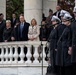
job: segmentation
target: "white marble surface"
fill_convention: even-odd
[[[6,18],[6,0],[0,0],[0,13],[3,13],[4,14],[4,18]]]
[[[45,16],[48,16],[49,14],[49,9],[52,9],[54,13],[56,11],[57,1],[58,0],[43,0],[43,11],[45,14]]]
[[[24,12],[25,20],[30,23],[31,23],[31,21],[34,17],[37,21],[37,24],[40,25],[41,24],[42,16],[42,0],[29,0],[31,1],[27,0],[24,0]]]
[[[42,75],[42,68],[40,67],[18,67],[14,68],[16,67],[12,68],[14,67],[10,67],[8,68],[0,68],[0,75]],[[43,70],[43,74],[45,75],[46,73],[46,67],[44,67]]]
[[[0,75],[18,75],[18,69],[16,68],[0,68]]]

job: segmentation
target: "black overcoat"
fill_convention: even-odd
[[[75,19],[72,23],[72,27],[71,25],[72,29],[72,52],[71,61],[72,63],[76,63],[76,21]]]
[[[15,37],[15,41],[27,41],[28,39],[28,29],[30,24],[26,22],[25,21],[22,33],[22,39],[20,36],[20,30],[21,32],[20,28],[20,24],[16,27],[14,28],[12,36]]]
[[[71,64],[71,55],[68,54],[69,47],[73,46],[72,45],[72,36],[71,25],[68,26],[67,25],[62,34],[61,43],[62,41],[62,48],[61,55],[62,53],[61,58],[62,62],[62,66],[70,66]]]
[[[14,29],[10,28],[7,28],[9,29],[5,28],[3,32],[3,41],[8,40],[6,41],[11,41],[11,37],[12,31]]]
[[[49,43],[49,48],[50,46],[49,50],[50,48],[50,54],[51,66],[54,67],[55,66],[56,54],[55,47],[56,49],[56,42],[57,38],[56,33],[56,28],[52,30],[49,37],[48,41]]]
[[[62,48],[62,42],[60,41],[58,41],[62,34],[66,26],[64,24],[60,24],[57,28],[57,46],[56,59],[56,64],[57,66],[61,66],[62,64],[61,56],[62,56],[61,52]]]

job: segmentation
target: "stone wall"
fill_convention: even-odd
[[[24,0],[24,13],[26,21],[30,23],[30,22],[32,18],[36,18],[36,19],[38,23],[38,25],[41,24],[42,14],[42,12],[44,12],[47,17],[48,15],[48,11],[50,8],[53,9],[54,12],[56,10],[57,0],[42,0],[44,1],[40,0]],[[0,0],[0,13],[3,13],[4,14],[4,18],[6,18],[6,0]],[[42,10],[43,7],[43,11]]]
[[[49,9],[52,9],[54,13],[56,11],[57,1],[58,0],[43,0],[43,11],[46,17],[47,15],[48,17],[49,12],[48,14]]]
[[[56,10],[57,0],[29,0],[31,1],[27,0],[24,0],[24,13],[26,21],[30,23],[31,19],[34,18],[37,20],[39,26],[40,23],[41,25],[42,15],[43,11],[46,17],[48,16],[48,12],[50,8],[53,9],[54,13]]]
[[[4,18],[6,18],[6,0],[0,0],[0,13],[3,13],[4,14]]]

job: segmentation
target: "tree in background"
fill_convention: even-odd
[[[72,15],[73,13],[72,12],[75,5],[75,0],[58,0],[58,4],[61,5],[62,9],[63,9],[70,12]]]
[[[12,14],[12,13],[16,13],[17,15],[17,17],[20,13],[24,13],[24,0],[6,0],[6,19],[10,19]]]

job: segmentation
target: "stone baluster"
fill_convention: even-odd
[[[0,46],[1,50],[1,53],[0,57],[1,59],[0,64],[3,64],[4,60],[4,50],[2,46]]]
[[[35,48],[34,55],[35,60],[34,60],[33,64],[35,64],[39,63],[38,58],[39,57],[38,50],[39,45],[34,45]]]
[[[75,1],[75,7],[76,5],[76,0]]]
[[[6,46],[4,46],[5,50],[5,55],[4,56],[5,60],[4,64],[8,64],[8,47]]]
[[[13,55],[14,59],[13,63],[15,64],[18,63],[18,50],[17,52],[18,48],[17,46],[13,46],[15,50],[14,54]]]
[[[9,56],[9,63],[12,64],[13,54],[12,50],[12,46],[7,46],[10,48],[10,52],[8,56]]]
[[[31,45],[27,45],[27,54],[26,55],[27,59],[26,64],[30,64],[31,62],[30,57],[31,59]]]
[[[21,50],[20,55],[19,54],[21,61],[20,59],[19,63],[24,63],[24,56],[25,58],[24,49],[24,45],[21,45],[19,46]]]
[[[43,45],[43,52],[42,50],[43,54],[43,63],[46,64],[46,60],[45,59],[46,55],[45,50],[45,45]]]

